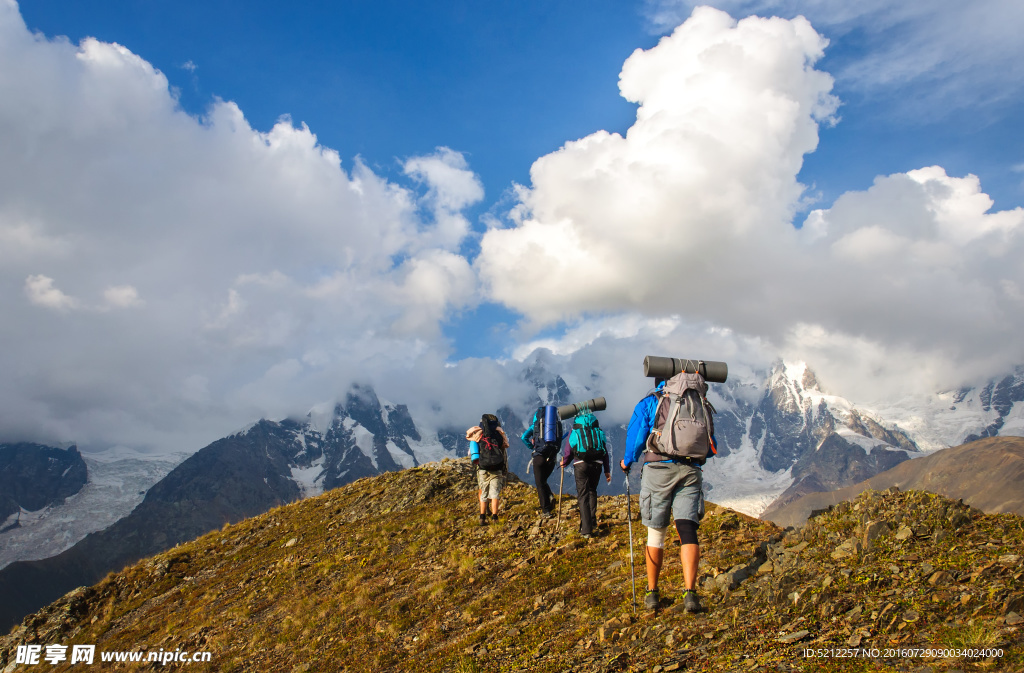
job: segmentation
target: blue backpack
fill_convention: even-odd
[[[587,410],[578,415],[574,421],[569,441],[576,459],[591,462],[602,461],[606,454],[606,441],[605,434],[599,426],[597,419],[591,411]]]

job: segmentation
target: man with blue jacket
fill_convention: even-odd
[[[655,391],[645,397],[636,405],[628,427],[624,456],[619,466],[627,475],[633,462],[642,461],[640,504],[642,523],[649,529],[646,550],[646,564],[648,587],[644,602],[648,609],[655,610],[659,604],[658,579],[663,561],[665,532],[673,521],[682,546],[680,554],[685,584],[683,606],[685,612],[698,612],[702,609],[695,590],[700,553],[696,529],[704,514],[701,461],[680,457],[671,457],[647,450],[647,438],[655,428],[655,417],[665,381],[658,378]]]

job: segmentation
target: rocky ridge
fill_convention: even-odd
[[[871,491],[816,516],[803,528],[786,530],[710,503],[699,532],[703,553],[699,579],[705,613],[683,614],[680,603],[682,575],[672,547],[662,577],[663,604],[657,614],[632,611],[627,504],[622,496],[601,497],[599,537],[587,541],[574,532],[577,513],[568,498],[562,505],[562,523],[537,519],[533,489],[515,479],[507,487],[500,523],[481,528],[476,521],[476,493],[471,466],[462,458],[368,478],[231,525],[140,562],[88,588],[78,588],[24,621],[0,642],[0,666],[5,671],[32,670],[14,663],[19,644],[95,644],[98,650],[210,651],[213,662],[189,665],[190,670],[375,671],[417,668],[443,671],[904,670],[1019,670],[1024,664],[1022,550],[1024,524],[1018,515],[986,515],[959,502],[922,492]],[[1002,656],[938,658],[812,659],[803,649],[926,647],[952,648],[979,647]],[[637,586],[641,587],[644,527],[633,520]],[[156,671],[159,663],[133,667]],[[51,670],[74,669],[65,662]]]
[[[907,490],[923,490],[959,500],[990,513],[1015,513],[1024,516],[1024,437],[990,437],[960,446],[937,451],[912,461],[902,462],[895,467],[852,485],[832,491],[811,493],[785,503],[775,503],[761,514],[761,518],[770,520],[781,526],[802,525],[813,512],[855,498],[865,490],[885,490],[894,486]]]

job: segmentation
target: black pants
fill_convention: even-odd
[[[593,463],[582,462],[574,464],[574,469],[581,522],[579,527],[582,535],[591,535],[596,524],[597,496],[597,488],[602,472],[602,463]]]
[[[549,460],[541,456],[533,456],[532,463],[536,487],[538,495],[540,508],[545,512],[550,512],[553,507],[553,503],[552,492],[547,482],[558,460],[554,458]]]

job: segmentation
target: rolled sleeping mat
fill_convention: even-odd
[[[683,371],[691,373],[700,373],[707,382],[725,383],[728,375],[728,367],[725,362],[696,360],[654,356],[646,356],[644,360],[644,376],[668,379]]]
[[[543,431],[544,436],[543,439],[545,443],[553,443],[558,441],[557,426],[560,421],[557,408],[553,405],[546,405],[544,408]]]
[[[563,420],[575,416],[585,408],[594,411],[605,410],[607,406],[606,400],[603,396],[598,398],[594,398],[584,402],[562,406],[557,409],[559,418]]]

